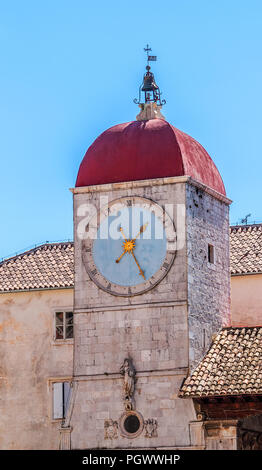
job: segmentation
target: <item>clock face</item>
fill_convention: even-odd
[[[89,227],[93,227],[89,237],[83,241],[83,258],[86,269],[92,280],[101,288],[112,294],[122,296],[132,296],[146,292],[160,282],[170,269],[175,256],[175,230],[172,220],[160,206],[147,199],[134,196],[130,196],[113,201],[100,211],[99,215],[90,221]]]

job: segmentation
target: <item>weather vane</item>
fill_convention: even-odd
[[[145,73],[143,78],[143,82],[139,89],[139,99],[134,99],[134,103],[141,105],[150,102],[155,102],[159,106],[165,105],[166,101],[161,99],[161,93],[159,88],[155,82],[154,75],[150,70],[151,68],[148,62],[157,61],[157,56],[148,54],[152,51],[148,44],[144,49],[147,55],[147,64],[146,68],[147,72]],[[142,101],[141,92],[144,92],[144,101]]]
[[[147,65],[149,65],[149,61],[155,61],[157,60],[157,56],[148,55],[150,54],[149,53],[152,49],[150,48],[148,44],[147,45],[145,49],[144,47],[144,50],[147,54]]]

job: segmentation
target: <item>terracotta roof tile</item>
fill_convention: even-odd
[[[230,258],[231,272],[232,275],[262,272],[262,224],[253,225],[231,226],[230,231],[231,259]]]
[[[61,243],[45,244],[26,252],[12,258],[7,259],[0,263],[0,292],[5,292],[19,290],[58,288],[73,287],[74,283],[74,247],[73,242]]]
[[[251,328],[225,328],[217,335],[208,352],[204,358],[184,383],[180,392],[180,397],[184,398],[189,397],[198,397],[228,395],[257,394],[262,395],[262,327],[253,327]]]

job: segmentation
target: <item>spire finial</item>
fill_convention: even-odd
[[[144,50],[147,54],[147,66],[149,66],[149,61],[155,61],[157,60],[157,56],[149,56],[149,52],[153,50],[149,47],[148,43],[146,46],[146,48],[144,48]]]
[[[143,82],[139,89],[139,99],[134,99],[134,102],[140,106],[142,112],[137,116],[137,120],[146,120],[155,118],[159,118],[164,119],[164,118],[160,112],[161,107],[167,102],[161,99],[161,93],[159,88],[155,82],[154,75],[150,70],[152,70],[148,62],[157,61],[157,56],[149,55],[152,49],[147,44],[144,50],[147,55],[147,61],[146,72],[143,78]],[[142,101],[141,92],[144,92],[144,101]]]

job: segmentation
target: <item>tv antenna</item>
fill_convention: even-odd
[[[242,220],[241,218],[241,224],[243,224],[247,225],[248,221],[248,218],[251,217],[251,214],[247,214]]]

